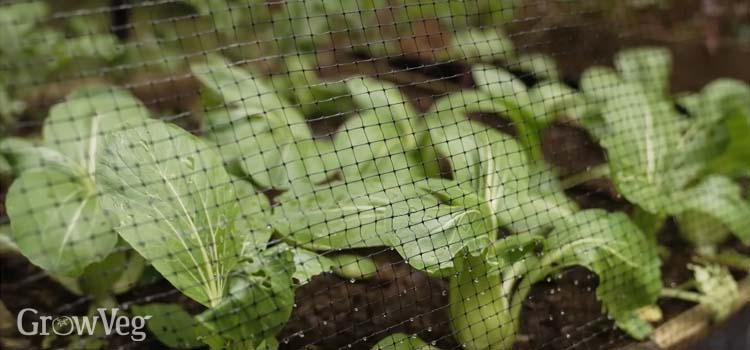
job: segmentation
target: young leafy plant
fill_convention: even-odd
[[[581,109],[581,105],[585,102],[582,97],[570,88],[555,80],[557,68],[544,55],[533,58],[536,62],[527,63],[524,67],[530,70],[540,81],[529,89],[523,81],[508,71],[497,67],[479,64],[472,67],[472,74],[477,86],[476,91],[468,92],[464,91],[453,94],[450,99],[444,99],[433,107],[433,113],[446,115],[450,118],[454,114],[456,109],[466,109],[465,112],[493,113],[509,119],[519,141],[534,162],[542,159],[540,133],[546,127],[561,113]]]
[[[104,156],[98,159],[96,174],[102,190],[102,206],[118,218],[114,229],[166,279],[185,295],[209,308],[197,318],[211,334],[203,340],[213,348],[254,348],[279,330],[291,313],[294,285],[292,279],[295,269],[292,253],[287,249],[265,250],[271,234],[263,218],[268,207],[267,199],[255,193],[248,183],[229,175],[215,149],[178,127],[154,120],[143,120],[106,136],[102,152]]]
[[[175,126],[171,126],[159,121],[143,120],[107,138],[98,165],[97,175],[102,188],[102,205],[118,217],[117,232],[168,280],[186,295],[207,306],[216,306],[222,299],[229,274],[234,268],[247,242],[256,243],[252,236],[243,239],[242,234],[261,234],[267,230],[242,231],[252,229],[241,226],[245,221],[238,220],[241,214],[232,178],[226,172],[218,155],[194,137]],[[260,213],[259,200],[254,208]],[[252,246],[251,250],[263,247]]]
[[[51,273],[75,277],[81,274],[89,264],[102,260],[114,249],[118,237],[112,230],[112,218],[101,206],[100,198],[101,192],[97,177],[97,161],[101,156],[103,136],[120,128],[124,121],[145,121],[149,114],[141,104],[124,91],[103,87],[80,90],[68,96],[64,102],[54,106],[44,124],[42,132],[44,137],[41,147],[18,142],[14,143],[20,147],[4,142],[12,154],[18,175],[8,192],[6,203],[14,240],[22,253],[34,263]]]
[[[730,316],[733,309],[739,296],[739,291],[737,283],[730,272],[726,267],[715,264],[701,265],[693,264],[689,264],[688,268],[693,271],[694,278],[687,284],[698,291],[692,291],[687,288],[670,288],[662,290],[661,296],[665,297],[679,299],[703,305],[713,312],[714,321],[719,322]]]
[[[661,287],[658,259],[654,244],[623,214],[611,214],[598,209],[580,211],[557,224],[548,235],[524,234],[513,236],[497,241],[480,256],[457,256],[457,274],[451,278],[450,290],[452,326],[458,340],[469,349],[511,349],[519,330],[521,307],[533,284],[570,266],[583,266],[598,275],[597,298],[601,301],[605,310],[621,328],[637,339],[643,339],[651,330],[649,325],[635,316],[634,310],[655,303]],[[538,255],[534,255],[535,244],[543,247]]]
[[[423,179],[432,171],[425,167],[424,152],[430,136],[424,131],[424,124],[417,111],[408,99],[403,95],[398,87],[393,84],[364,77],[355,77],[346,81],[347,86],[358,109],[358,115],[350,119],[338,130],[333,139],[335,156],[339,161],[344,179],[356,179],[377,176],[387,189],[405,181],[397,179]]]
[[[681,117],[667,95],[670,57],[666,51],[655,49],[637,49],[620,53],[616,59],[617,72],[604,68],[593,68],[585,73],[582,79],[582,90],[594,107],[589,113],[596,115],[586,125],[607,151],[610,176],[623,196],[655,216],[675,216],[685,237],[698,245],[712,245],[722,241],[730,231],[745,243],[750,240],[750,204],[742,199],[740,187],[726,176],[712,173],[712,159],[726,148],[729,132],[724,122],[741,123],[750,119],[750,110],[745,105],[750,92],[745,84],[733,81],[718,81],[706,87],[700,94],[687,96],[677,100],[688,111],[688,118]],[[727,161],[736,155],[741,165],[742,153],[729,149]]]
[[[585,266],[600,277],[598,296],[605,308],[621,327],[635,337],[644,338],[650,327],[634,317],[633,312],[638,307],[652,304],[658,295],[660,283],[655,244],[623,215],[591,210],[581,211],[561,192],[561,187],[550,172],[529,161],[523,147],[515,140],[496,131],[457,116],[438,114],[426,119],[435,148],[450,159],[454,181],[431,187],[452,199],[474,198],[473,205],[483,207],[484,220],[489,220],[491,228],[489,238],[493,243],[478,256],[467,251],[456,257],[451,284],[452,325],[458,340],[471,349],[509,349],[517,332],[520,307],[530,286],[547,276],[573,265]],[[615,290],[623,276],[640,289],[627,292]],[[540,257],[508,252],[521,251],[532,252],[534,243],[541,243],[545,248]],[[642,261],[614,274],[610,268],[632,260],[636,255]],[[496,241],[500,227],[508,229],[516,234]],[[406,256],[422,253],[413,250]],[[598,247],[607,241],[607,249]],[[631,299],[622,296],[629,293]],[[549,235],[542,234],[551,230]]]
[[[311,132],[301,112],[277,93],[267,82],[240,68],[234,67],[226,60],[218,56],[209,56],[205,64],[197,64],[193,66],[193,72],[204,85],[202,97],[205,109],[203,131],[203,137],[215,144],[219,154],[230,170],[236,175],[248,177],[261,188],[271,188],[282,190],[293,188],[299,183],[311,182],[315,183],[323,181],[327,176],[323,162],[318,155],[325,152],[319,150],[320,144],[312,139]]]
[[[299,109],[306,118],[311,119],[331,118],[348,113],[356,109],[350,96],[349,91],[345,83],[341,81],[324,81],[318,76],[317,69],[319,65],[315,54],[298,54],[284,57],[285,72],[275,74],[271,76],[274,87]]]
[[[88,18],[75,16],[75,20],[64,20],[56,26],[50,25],[51,20],[50,7],[47,2],[34,0],[20,3],[6,4],[0,12],[0,21],[4,29],[0,34],[0,41],[7,43],[0,48],[0,65],[7,67],[0,72],[0,128],[11,125],[13,118],[27,109],[26,99],[41,83],[60,80],[58,75],[78,72],[77,76],[89,69],[106,66],[123,57],[124,50],[115,37],[107,32],[107,28]]]

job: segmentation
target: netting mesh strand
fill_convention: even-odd
[[[0,347],[6,349],[282,349],[467,350],[668,348],[683,345],[714,323],[727,319],[748,302],[750,258],[750,89],[743,59],[750,19],[743,1],[626,1],[622,2],[522,0],[100,0],[66,1],[0,0]],[[728,339],[727,349],[748,346],[735,335]],[[747,319],[731,321],[747,330]]]

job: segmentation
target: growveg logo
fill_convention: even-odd
[[[30,336],[39,335],[46,336],[53,334],[59,336],[80,335],[93,335],[100,327],[106,335],[130,336],[132,340],[137,342],[142,341],[146,338],[146,333],[142,331],[148,321],[153,316],[138,316],[130,317],[123,315],[118,315],[119,308],[108,309],[102,308],[97,309],[97,314],[90,316],[59,316],[55,317],[47,315],[39,316],[37,309],[27,308],[19,312],[17,320],[17,328],[20,334]],[[27,317],[34,319],[24,327],[24,321]]]

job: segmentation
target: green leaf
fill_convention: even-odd
[[[458,59],[465,60],[471,63],[486,63],[490,64],[494,63],[510,61],[514,55],[514,48],[513,43],[504,31],[495,27],[491,27],[492,29],[467,28],[456,32],[448,49],[448,56],[445,60]]]
[[[563,84],[556,82],[545,82],[534,86],[529,91],[529,97],[531,101],[534,112],[535,119],[542,125],[548,125],[553,121],[562,116],[568,117],[574,119],[584,117],[586,101],[582,95],[573,89]]]
[[[512,138],[474,122],[465,121],[436,126],[431,132],[435,148],[450,158],[454,181],[463,186],[470,186],[476,195],[488,204],[490,211],[496,218],[496,223],[491,226],[507,225],[516,233],[535,231],[540,228],[573,213],[577,209],[573,203],[562,195],[559,188],[541,192],[542,186],[529,182],[533,178],[540,176],[543,172],[529,167],[527,156],[520,144]],[[545,182],[549,184],[553,182],[549,177]],[[428,119],[428,125],[433,125],[432,121]]]
[[[715,321],[720,321],[725,319],[732,314],[733,308],[739,296],[739,289],[737,283],[728,269],[719,265],[709,265],[705,266],[690,264],[688,267],[692,270],[696,281],[697,288],[701,294],[701,304],[705,305],[713,311]]]
[[[206,345],[200,339],[208,335],[208,331],[204,326],[199,323],[178,304],[150,303],[151,304],[136,305],[132,306],[133,315],[143,317],[152,316],[146,324],[149,331],[163,344],[171,348],[178,349],[187,349],[198,348]]]
[[[407,213],[394,217],[392,231],[381,233],[385,242],[392,247],[414,268],[427,272],[433,275],[447,275],[451,272],[454,265],[454,257],[463,249],[467,248],[470,253],[477,254],[489,244],[495,233],[491,221],[487,220],[489,211],[477,204],[464,206],[452,205],[435,205],[425,201],[413,201],[406,203],[397,203],[393,204],[395,213]]]
[[[377,264],[370,258],[365,256],[354,254],[335,254],[329,256],[332,268],[334,273],[343,278],[361,280],[372,278],[377,274]]]
[[[734,177],[750,176],[750,138],[746,137],[750,134],[750,113],[743,115],[734,115],[728,118],[725,122],[725,126],[728,133],[729,143],[724,152],[717,157],[713,158],[708,167],[708,171],[724,174]]]
[[[287,93],[307,118],[323,118],[350,112],[355,109],[346,84],[340,81],[323,81],[319,78],[316,71],[319,65],[314,54],[299,54],[285,57],[286,74],[274,76],[274,85],[278,91],[290,91]]]
[[[693,237],[695,242],[720,242],[724,236],[722,231],[727,228],[745,243],[750,242],[750,204],[742,196],[741,188],[729,179],[723,176],[713,175],[704,179],[698,184],[681,192],[675,193],[669,213],[675,215],[681,215],[678,221],[683,229],[687,228],[688,237]],[[708,216],[701,219],[700,215],[688,219],[684,216],[698,213]],[[726,228],[717,227],[714,221],[723,224]],[[684,220],[698,220],[694,223],[688,223]],[[688,225],[695,225],[698,227],[692,227]]]
[[[524,233],[535,232],[541,229],[553,226],[558,222],[574,214],[578,209],[576,205],[562,194],[544,194],[529,189],[513,190],[509,188],[508,193],[499,197],[502,202],[496,210],[498,218],[500,223],[507,226],[515,233]]]
[[[76,289],[80,289],[83,293],[89,294],[99,298],[108,297],[112,295],[118,295],[127,292],[137,284],[144,271],[146,262],[138,253],[130,249],[125,244],[120,244],[117,248],[102,261],[96,262],[87,266],[82,275],[76,280],[72,280],[70,283],[74,284]],[[55,277],[60,283],[60,276]]]
[[[35,264],[51,273],[75,277],[81,274],[87,265],[105,258],[117,243],[117,237],[111,230],[111,219],[101,210],[93,180],[76,170],[55,166],[50,166],[26,171],[13,183],[8,191],[6,202],[7,210],[11,223],[13,238],[21,252]]]
[[[750,138],[746,137],[750,134],[750,108],[747,103],[750,98],[750,87],[742,82],[726,79],[720,79],[710,84],[703,89],[702,94],[701,106],[713,106],[712,111],[717,111],[720,117],[724,119],[723,126],[727,131],[729,143],[723,153],[718,157],[714,157],[708,169],[732,176],[745,176],[750,175]]]
[[[247,252],[259,251],[265,248],[272,234],[272,228],[269,227],[268,222],[270,214],[270,204],[266,196],[262,193],[256,192],[252,185],[244,180],[232,177],[231,184],[234,190],[239,208],[238,216],[234,222],[234,229],[236,237],[242,240],[242,246],[240,254],[244,254]]]
[[[204,137],[215,144],[224,162],[231,163],[236,162],[244,175],[248,175],[262,187],[284,189],[295,187],[298,183],[323,181],[327,175],[318,151],[303,116],[261,79],[240,68],[232,67],[229,62],[217,56],[209,56],[207,64],[193,66],[192,71],[204,85],[203,99],[206,110],[204,117]]]
[[[124,54],[125,48],[115,36],[108,34],[91,33],[90,31],[78,37],[67,38],[63,41],[57,42],[54,48],[54,53],[58,60],[57,64],[63,65],[68,65],[82,59],[96,59],[104,61],[113,61]]]
[[[308,187],[310,183],[315,184],[325,181],[328,176],[328,170],[323,160],[322,155],[325,151],[320,147],[320,143],[312,139],[306,139],[302,140],[296,139],[277,146],[276,152],[271,151],[268,155],[264,155],[264,163],[267,170],[268,168],[268,182],[271,187],[279,189],[289,189],[295,193],[303,190]],[[263,178],[258,176],[254,176],[254,178]],[[257,167],[257,162],[252,166]],[[255,173],[250,173],[251,177]],[[248,165],[244,168],[249,169]],[[246,159],[245,164],[248,164]]]
[[[116,295],[122,294],[130,290],[137,285],[147,268],[145,260],[136,252],[132,250],[128,250],[128,258],[125,264],[121,269],[118,279],[114,281],[111,287],[111,291]]]
[[[220,104],[243,107],[252,111],[260,110],[267,111],[282,110],[287,107],[287,102],[274,91],[273,87],[269,86],[266,82],[247,71],[231,63],[221,56],[215,55],[208,55],[205,63],[192,65],[191,70],[204,86],[205,101],[214,103],[206,107],[213,108]]]
[[[282,235],[295,242],[295,245],[308,249],[315,250],[349,249],[359,247],[384,246],[381,235],[391,230],[391,219],[394,215],[391,205],[392,199],[383,191],[380,183],[374,180],[360,182],[363,187],[356,186],[356,184],[332,184],[318,188],[314,192],[291,194],[282,198],[280,206],[275,209],[272,226]],[[397,187],[391,191],[398,198],[402,198]],[[371,186],[377,189],[369,191],[364,188]]]
[[[477,84],[477,89],[490,95],[498,106],[495,111],[507,115],[514,124],[519,140],[525,147],[533,159],[541,159],[541,146],[538,135],[543,121],[542,119],[537,120],[533,108],[532,100],[524,83],[509,72],[499,68],[488,66],[477,66],[474,70],[474,78]]]
[[[680,236],[696,247],[714,247],[725,241],[731,234],[728,227],[722,222],[710,215],[705,213],[705,210],[701,211],[691,210],[689,209],[676,215],[675,219],[678,225]]]
[[[48,147],[37,145],[27,139],[14,137],[10,137],[0,141],[0,154],[6,157],[13,170],[13,174],[17,176],[29,169],[40,168],[59,165],[65,166],[70,165],[71,161],[67,156],[62,154],[55,149]]]
[[[333,261],[327,257],[305,249],[299,248],[290,248],[286,247],[283,249],[290,249],[294,255],[295,270],[292,276],[298,286],[305,285],[315,276],[331,271],[334,265]]]
[[[278,340],[274,337],[268,337],[261,342],[256,349],[257,350],[276,350],[280,347],[279,346]]]
[[[335,262],[328,257],[313,251],[302,248],[286,245],[288,244],[277,244],[266,249],[262,254],[265,256],[270,256],[274,254],[284,254],[291,252],[294,264],[294,270],[292,276],[295,286],[301,286],[309,283],[312,278],[323,273],[331,271]],[[255,261],[256,256],[246,256],[248,261]]]
[[[320,187],[307,195],[284,196],[274,214],[275,220],[274,227],[286,240],[304,248],[319,251],[384,246],[392,246],[416,268],[435,274],[440,274],[450,269],[455,253],[468,245],[472,252],[478,252],[488,244],[492,230],[487,222],[486,206],[482,206],[475,200],[463,203],[457,200],[451,201],[439,186],[432,188],[425,181],[414,185],[386,188],[379,181],[363,181],[354,183],[334,184],[330,187]]]
[[[419,338],[402,333],[394,333],[382,339],[370,349],[373,350],[437,350],[439,348],[429,345]]]
[[[619,52],[614,59],[614,63],[622,78],[628,82],[640,84],[651,98],[659,99],[666,95],[669,91],[669,81],[672,63],[672,59],[670,51],[666,48],[650,47],[643,47],[641,48],[629,49]]]
[[[236,193],[218,155],[195,137],[175,126],[158,121],[145,121],[108,136],[98,164],[97,177],[103,188],[102,205],[120,218],[116,229],[123,238],[177,288],[186,295],[207,306],[216,305],[221,301],[229,273],[235,265],[243,243],[236,235],[235,221],[239,212]]]
[[[18,240],[42,239],[41,250],[46,250],[47,258],[34,257],[40,253],[34,248],[20,242],[22,252],[49,272],[73,277],[79,275],[88,264],[102,260],[110,252],[118,238],[111,231],[111,221],[100,208],[96,178],[96,162],[100,155],[103,137],[117,129],[127,120],[134,121],[147,120],[148,112],[138,101],[122,90],[105,87],[97,87],[78,90],[67,97],[65,101],[52,107],[43,127],[44,146],[35,146],[26,140],[11,138],[4,140],[0,146],[0,151],[10,159],[15,173],[20,175],[8,197],[8,210]]]
[[[628,321],[636,309],[653,304],[660,294],[661,286],[660,262],[657,255],[655,241],[644,234],[622,213],[611,214],[599,209],[582,211],[571,216],[567,220],[560,222],[549,236],[547,242],[548,249],[542,259],[543,273],[532,272],[537,280],[542,278],[552,271],[558,271],[565,267],[576,265],[585,267],[599,276],[599,284],[596,291],[597,297],[602,302],[605,309],[621,327],[628,327]]]
[[[423,176],[424,171],[417,158],[411,156],[418,151],[410,151],[406,149],[409,141],[402,137],[396,122],[388,116],[381,116],[372,110],[353,117],[346,122],[334,137],[335,156],[342,169],[345,180],[349,181],[376,176],[380,177],[380,181],[384,183],[398,183],[398,179],[410,179],[413,174],[416,178]]]
[[[236,38],[240,31],[236,24],[240,23],[245,23],[249,26],[254,26],[249,30],[261,30],[254,27],[259,23],[268,23],[271,18],[271,7],[259,0],[185,0],[185,2],[193,6],[198,13],[205,16],[210,16],[213,25],[218,32],[232,39]]]
[[[57,149],[85,169],[91,174],[95,173],[96,161],[101,144],[100,138],[108,133],[121,128],[122,123],[130,121],[135,122],[148,119],[149,114],[145,107],[127,92],[119,89],[108,87],[95,87],[78,90],[67,96],[64,102],[57,104],[50,109],[49,115],[45,120],[42,132],[44,136],[44,143],[50,147]]]
[[[531,53],[529,54],[524,54],[518,57],[516,63],[520,68],[533,74],[537,79],[551,82],[560,81],[560,74],[554,58],[544,54],[538,53]]]
[[[505,173],[498,176],[521,181],[527,180],[523,175],[527,174],[525,160],[525,155],[519,144],[511,137],[486,127],[480,123],[466,120],[443,124],[436,120],[428,120],[433,145],[441,155],[446,156],[450,159],[454,180],[472,188],[479,193],[484,191],[484,179],[498,170]]]
[[[242,263],[240,267],[233,275],[229,283],[227,295],[219,304],[199,315],[198,319],[209,328],[211,332],[231,341],[240,342],[257,346],[265,339],[276,334],[286,323],[291,313],[294,300],[294,293],[292,280],[295,269],[292,252],[285,249],[263,251],[260,255],[255,255],[254,263]]]
[[[629,200],[638,204],[648,211],[658,213],[670,206],[669,197],[664,195],[679,185],[676,181],[685,180],[669,177],[673,162],[672,151],[677,146],[680,135],[678,120],[674,110],[666,103],[651,103],[645,95],[633,89],[633,93],[609,100],[606,104],[602,114],[606,122],[607,131],[600,141],[601,145],[606,149],[610,167],[610,173],[619,191]]]
[[[111,287],[119,278],[124,269],[127,265],[127,258],[124,251],[115,251],[101,261],[88,266],[78,280],[81,290],[88,294],[99,296],[104,296],[109,292]]]
[[[467,114],[474,112],[482,112],[487,113],[496,112],[503,113],[508,112],[504,105],[495,103],[490,95],[486,91],[478,90],[462,90],[436,100],[434,104],[426,114],[425,119],[432,124],[427,125],[430,131],[433,126],[444,125],[448,125],[461,122],[467,120]]]
[[[455,267],[456,272],[450,279],[449,289],[451,329],[460,345],[468,349],[506,349],[512,347],[518,328],[520,314],[514,314],[514,307],[511,303],[512,291],[506,286],[503,276],[496,266],[482,256],[473,256],[467,253],[459,253],[456,258]],[[515,283],[517,276],[510,276],[510,283]],[[519,271],[518,276],[523,275]],[[528,261],[531,267],[532,262]]]
[[[403,96],[398,87],[392,84],[364,77],[359,77],[350,79],[346,82],[356,105],[360,106],[360,111],[374,111],[375,114],[382,117],[389,116],[391,121],[396,124],[401,136],[404,140],[404,149],[411,150],[416,147],[416,140],[415,129],[419,129],[419,120],[415,118],[418,114],[407,98]]]
[[[628,334],[632,337],[636,339],[641,340],[645,339],[653,332],[654,328],[651,324],[643,319],[635,312],[631,312],[622,316],[616,321],[617,325],[620,329]]]
[[[49,12],[49,7],[44,1],[30,1],[28,2],[10,4],[6,4],[0,12],[0,23],[3,23],[4,29],[0,34],[0,39],[11,47],[19,45],[18,39],[23,37],[28,33],[34,30],[41,20],[48,16]]]
[[[485,258],[489,265],[494,265],[499,268],[504,268],[510,266],[526,257],[530,253],[536,251],[540,248],[544,248],[547,239],[542,235],[543,231],[538,232],[515,234],[494,242],[493,244],[487,247]],[[549,232],[549,229],[544,230]]]
[[[622,80],[618,74],[612,68],[597,66],[593,66],[582,73],[580,84],[582,92],[583,91],[587,98],[597,102],[605,101],[613,98],[617,98],[620,94],[619,88],[622,83]]]
[[[750,130],[750,109],[747,105],[746,101],[750,100],[750,89],[742,82],[726,79],[720,79],[709,84],[698,94],[692,94],[682,97],[679,102],[689,113],[691,118],[681,140],[680,149],[675,167],[685,168],[685,176],[689,177],[703,170],[703,174],[711,171],[711,163],[719,165],[719,171],[727,173],[741,173],[743,168],[748,168],[748,163],[742,160],[744,150],[741,143]]]
[[[485,92],[495,99],[502,101],[513,109],[521,109],[530,105],[527,89],[523,82],[507,71],[500,68],[484,65],[475,66],[473,75],[477,85],[477,89]]]

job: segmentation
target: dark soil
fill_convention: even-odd
[[[605,152],[585,129],[566,122],[561,121],[554,123],[543,131],[541,137],[545,161],[561,170],[563,175],[569,175],[585,171],[602,164],[606,162]]]
[[[518,135],[518,132],[516,128],[515,123],[506,116],[502,115],[498,115],[493,113],[472,112],[467,115],[467,118],[472,120],[477,121],[485,125],[496,129],[506,134],[514,137]]]
[[[583,268],[573,268],[535,285],[524,305],[521,315],[521,328],[517,346],[519,350],[534,349],[611,349],[631,341],[628,336],[616,328],[613,321],[602,315],[602,304],[596,299],[595,292],[598,280],[596,275]]]
[[[465,62],[457,60],[448,62],[428,63],[412,57],[404,55],[399,57],[389,58],[388,63],[392,67],[397,71],[413,71],[423,75],[432,80],[450,82],[457,85],[462,88],[466,89],[473,88],[475,85],[471,72],[471,67]]]
[[[450,333],[448,308],[447,283],[441,279],[432,278],[410,267],[394,252],[385,250],[371,255],[378,265],[378,275],[371,280],[350,282],[331,274],[318,275],[309,283],[298,289],[295,297],[296,307],[289,322],[279,335],[282,349],[369,349],[384,336],[398,332],[416,334],[426,341],[435,342],[441,349],[451,349],[457,346]]]

